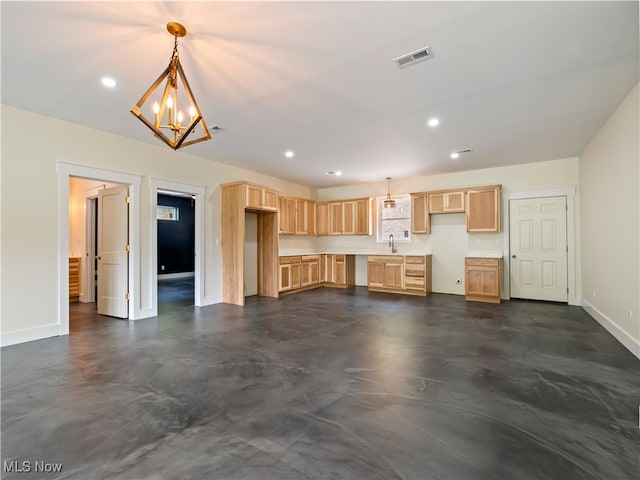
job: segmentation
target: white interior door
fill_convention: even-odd
[[[566,302],[568,297],[567,282],[567,252],[566,197],[551,197],[547,198],[521,199],[509,200],[510,222],[510,275],[511,298],[517,298]]]
[[[98,299],[97,303],[98,313],[121,318],[128,318],[128,205],[127,201],[128,191],[128,186],[124,185],[99,190],[98,201]]]

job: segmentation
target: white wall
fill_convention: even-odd
[[[512,193],[534,191],[577,186],[579,181],[579,158],[569,158],[521,165],[474,170],[453,173],[391,180],[391,194],[400,194],[454,188],[501,184],[503,195]],[[430,235],[412,235],[411,243],[397,243],[398,254],[412,254],[433,253],[433,292],[464,295],[464,285],[455,285],[456,278],[464,279],[464,256],[470,251],[503,251],[505,247],[502,233],[470,234],[466,232],[464,215],[459,214],[433,215]],[[390,253],[387,243],[378,243],[375,235],[371,237],[354,236],[344,237],[319,237],[319,250],[330,252],[343,251],[369,253]],[[326,200],[382,196],[386,194],[387,185],[384,179],[379,182],[351,186],[320,189],[317,193],[318,200]],[[580,297],[580,265],[576,261],[576,295]],[[580,251],[580,237],[576,237],[576,258]],[[580,202],[576,197],[576,214],[580,208]],[[579,233],[579,218],[573,228]],[[508,283],[506,277],[502,284]]]
[[[640,254],[639,214],[640,164],[639,86],[637,85],[587,147],[580,158],[580,187],[583,210],[581,222],[582,234],[582,262],[583,304],[587,310],[640,358]]]
[[[1,109],[2,127],[2,175],[1,179],[2,213],[1,221],[2,249],[2,303],[0,309],[0,333],[17,338],[15,334],[25,331],[55,332],[54,326],[58,323],[60,278],[58,270],[59,202],[57,164],[61,162],[135,175],[142,176],[140,212],[141,225],[140,240],[143,250],[148,243],[150,219],[148,200],[150,196],[149,177],[205,187],[205,271],[204,296],[210,304],[219,301],[222,293],[221,250],[214,240],[221,238],[220,184],[233,181],[245,180],[269,186],[287,194],[311,198],[311,188],[168,149],[160,142],[149,144],[121,137],[3,105]],[[149,292],[151,270],[148,256],[142,255],[139,264],[141,292]],[[140,297],[139,301],[148,303],[148,299]]]

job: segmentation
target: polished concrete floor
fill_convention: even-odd
[[[72,305],[72,335],[2,348],[2,478],[145,479],[507,479],[638,479],[640,474],[638,418],[640,363],[579,307],[512,300],[498,305],[467,303],[462,297],[435,294],[426,298],[372,293],[360,287],[348,290],[320,289],[276,299],[251,297],[244,308],[222,304],[196,309],[176,290],[162,302],[158,318],[130,322],[97,316],[92,305]],[[62,465],[59,473],[33,473],[37,462]],[[32,473],[6,472],[22,465],[31,466]]]

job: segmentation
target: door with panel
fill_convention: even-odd
[[[98,193],[98,250],[97,256],[98,264],[98,290],[97,310],[99,314],[123,318],[128,318],[128,255],[129,251],[128,232],[128,217],[129,213],[128,194],[128,185],[119,186],[101,189]]]
[[[510,277],[511,297],[515,298],[567,302],[568,298],[567,279],[567,224],[566,197],[545,197],[547,198],[515,199],[509,201],[510,229]]]

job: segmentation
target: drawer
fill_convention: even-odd
[[[303,263],[308,262],[319,262],[320,260],[320,256],[318,255],[303,255],[305,256],[301,256],[301,260]]]
[[[486,266],[490,266],[499,267],[501,259],[497,258],[477,258],[467,257],[465,260],[465,264],[468,265]]]
[[[425,280],[424,278],[412,277],[405,277],[405,288],[408,289],[416,289],[423,290],[425,286]]]
[[[408,264],[423,264],[424,266],[425,261],[425,257],[423,256],[406,256],[405,259],[405,263]]]
[[[405,276],[420,277],[424,277],[425,273],[425,266],[423,265],[409,264],[405,265]]]
[[[345,262],[345,255],[343,254],[336,254],[335,257],[335,261],[338,262]]]
[[[280,257],[280,265],[292,264],[301,263],[301,256],[283,256],[285,257]]]
[[[387,256],[381,255],[383,256],[368,256],[368,261],[371,262],[390,264],[400,264],[404,263],[404,258],[401,256]]]

